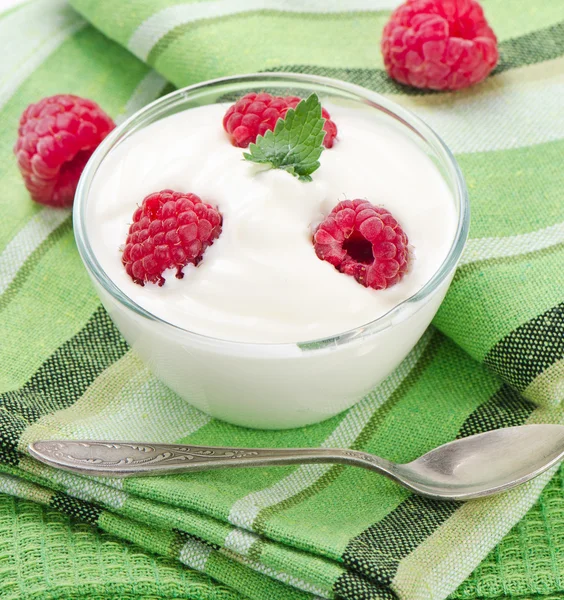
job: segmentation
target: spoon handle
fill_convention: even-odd
[[[394,463],[370,454],[353,450],[326,448],[293,448],[285,449],[263,448],[240,448],[112,441],[38,441],[30,444],[29,449],[31,455],[38,460],[51,466],[85,475],[120,477],[161,475],[175,473],[183,473],[224,468],[323,463],[352,465],[366,468],[390,476],[394,469]]]

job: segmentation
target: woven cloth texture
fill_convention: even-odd
[[[29,441],[49,438],[148,439],[195,444],[246,446],[349,446],[405,462],[444,442],[494,428],[529,423],[564,423],[564,214],[562,196],[564,27],[561,3],[484,0],[485,11],[500,40],[501,60],[496,72],[480,86],[455,94],[422,93],[395,85],[383,72],[378,37],[395,2],[250,1],[97,0],[39,0],[13,7],[0,17],[0,152],[1,220],[0,227],[0,451],[1,595],[13,598],[250,598],[254,600],[328,598],[352,600],[387,598],[438,600],[451,595],[456,598],[549,597],[563,592],[562,479],[554,470],[503,496],[463,504],[436,502],[416,497],[389,481],[362,470],[324,465],[201,473],[196,475],[130,480],[91,480],[55,471],[33,461],[25,452]],[[11,152],[18,118],[25,106],[45,95],[68,92],[96,99],[118,122],[172,88],[223,75],[265,70],[305,72],[339,77],[390,96],[428,121],[454,150],[469,187],[473,216],[468,246],[446,299],[432,326],[400,367],[354,408],[319,425],[277,433],[241,429],[212,419],[186,404],[156,379],[128,347],[100,305],[75,249],[69,212],[34,206],[23,186]]]

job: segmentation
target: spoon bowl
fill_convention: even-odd
[[[564,458],[564,425],[527,425],[496,430],[464,438],[441,446],[406,464],[397,466],[394,473],[396,478],[407,487],[420,494],[433,497],[464,500],[493,494],[507,490],[526,482],[540,474]]]
[[[452,500],[465,500],[493,495],[520,485],[542,473],[564,458],[564,426],[540,424],[498,429],[449,442],[406,464],[399,464],[368,453],[354,450],[327,448],[293,448],[285,449],[217,447],[113,441],[37,441],[29,446],[30,454],[38,460],[51,466],[84,475],[112,476],[117,477],[161,475],[224,468],[236,468],[257,466],[324,463],[342,464],[366,468],[389,477],[417,494],[437,499]]]

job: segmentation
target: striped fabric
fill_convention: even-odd
[[[0,206],[0,482],[0,597],[5,598],[177,598],[231,600],[388,599],[425,600],[549,596],[564,593],[563,476],[554,470],[503,496],[465,503],[436,502],[416,497],[381,476],[343,466],[313,465],[130,480],[90,479],[55,471],[33,461],[24,451],[31,440],[56,437],[138,439],[238,446],[349,446],[405,462],[446,441],[499,427],[529,423],[564,423],[564,218],[562,157],[564,153],[564,23],[561,2],[484,0],[485,11],[500,39],[501,61],[494,74],[480,86],[457,94],[426,93],[401,87],[389,80],[382,68],[378,36],[396,0],[238,0],[135,0],[72,0],[73,9],[60,0],[37,0],[12,6],[0,19]],[[441,134],[456,153],[467,180],[473,209],[471,238],[452,287],[431,328],[400,367],[358,405],[320,425],[278,433],[244,430],[212,419],[184,403],[153,376],[127,346],[100,305],[75,250],[69,213],[34,206],[24,189],[11,152],[18,118],[25,105],[51,93],[69,92],[94,98],[118,121],[173,87],[228,74],[263,70],[307,72],[338,77],[391,96],[420,115]]]

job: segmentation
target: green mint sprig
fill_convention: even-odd
[[[276,124],[274,130],[267,131],[264,136],[258,136],[255,143],[250,144],[248,153],[244,153],[244,159],[261,164],[266,164],[273,168],[282,169],[297,177],[302,181],[312,181],[311,174],[320,167],[319,158],[323,149],[323,141],[325,134],[323,128],[325,120],[322,116],[322,107],[316,94],[311,94],[306,100],[302,100],[295,108],[287,111],[284,119],[279,119]]]

